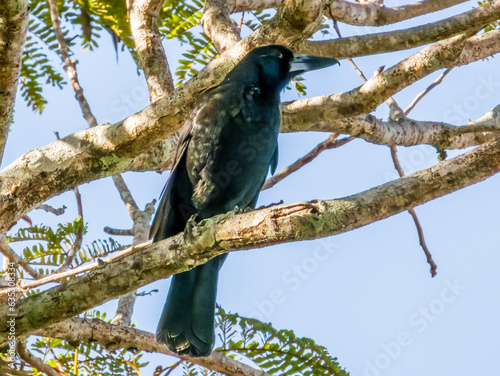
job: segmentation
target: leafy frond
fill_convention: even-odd
[[[252,361],[269,374],[286,375],[297,375],[312,376],[325,375],[348,376],[347,372],[341,368],[336,358],[331,357],[325,348],[315,343],[312,339],[296,337],[292,330],[276,330],[271,324],[229,313],[220,308],[217,315],[217,320],[221,332],[219,336],[222,342],[222,346],[215,350],[224,352],[231,356],[241,355]]]
[[[208,62],[218,56],[218,54],[213,44],[206,34],[201,33],[199,38],[194,38],[189,42],[190,46],[187,51],[182,54],[183,58],[179,60],[180,65],[175,73],[179,79],[178,85],[182,83],[187,79],[192,77],[198,73]]]
[[[326,348],[315,343],[312,339],[297,337],[292,330],[277,330],[269,323],[264,323],[258,320],[242,317],[237,314],[227,313],[219,307],[216,317],[216,332],[221,345],[213,351],[222,352],[232,358],[237,358],[247,363],[251,361],[259,368],[271,375],[304,376],[349,376],[348,372],[341,368],[336,358],[330,356]],[[204,373],[209,371],[193,364],[185,363],[183,367],[183,375],[218,375],[218,373]],[[171,367],[178,367],[174,363]]]
[[[193,38],[193,34],[190,29],[199,24],[202,14],[203,2],[199,0],[182,1],[178,0],[166,0],[160,12],[160,31],[166,38],[171,39],[176,38],[183,43],[189,43]]]
[[[127,15],[127,2],[120,0],[79,0],[82,11],[89,15],[94,22],[91,24],[98,24],[109,32],[112,36],[116,36],[125,45],[135,59],[135,44],[131,33],[129,21]],[[80,16],[81,22],[85,21],[85,14]],[[92,30],[96,31],[98,29],[95,28]]]
[[[82,218],[77,218],[70,222],[59,224],[55,230],[48,226],[40,225],[19,229],[15,234],[7,236],[7,242],[11,243],[20,242],[30,242],[23,250],[23,258],[29,263],[34,266],[38,266],[37,270],[40,274],[45,275],[51,274],[54,268],[63,264],[71,249],[75,243],[77,235],[83,226],[83,234],[86,234],[87,228],[83,223]],[[73,259],[71,266],[75,267],[98,258],[105,257],[124,248],[120,243],[111,238],[94,240],[89,244],[82,246]],[[20,277],[23,278],[23,271],[20,269]]]
[[[43,84],[49,84],[62,88],[66,83],[60,72],[52,65],[50,60],[43,49],[38,40],[34,39],[31,35],[27,35],[24,52],[22,58],[22,64],[20,72],[20,92],[29,107],[36,112],[42,113],[47,101],[43,95]]]
[[[107,239],[98,239],[93,241],[89,244],[82,247],[80,251],[76,256],[74,262],[76,267],[77,266],[87,262],[110,255],[112,253],[116,252],[125,248],[118,242],[111,238]]]

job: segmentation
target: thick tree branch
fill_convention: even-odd
[[[486,25],[500,18],[500,0],[495,0],[472,10],[437,22],[402,30],[331,40],[323,41],[304,41],[301,46],[297,46],[297,52],[320,56],[328,56],[340,59],[408,49],[439,41],[466,32],[476,32]]]
[[[135,44],[140,67],[143,69],[147,81],[151,102],[154,102],[170,93],[174,91],[174,85],[173,80],[166,55],[161,41],[161,37],[158,27],[158,17],[163,1],[159,0],[132,0],[127,2],[131,29]]]
[[[218,0],[206,0],[201,21],[201,23],[205,32],[213,42],[218,52],[221,53],[241,40],[240,30],[230,17],[230,11],[226,1]]]
[[[20,71],[22,59],[22,53],[24,46],[28,24],[29,9],[27,0],[6,0],[1,2],[0,7],[0,93],[0,161],[2,160],[4,148],[12,120],[12,116]]]
[[[240,31],[231,19],[228,5],[226,1],[220,0],[206,0],[201,21],[204,31],[214,44],[217,51],[221,53],[241,40]]]
[[[468,1],[466,0],[426,0],[397,7],[392,8],[388,8],[383,5],[371,3],[355,3],[344,0],[332,0],[329,5],[331,13],[338,21],[349,24],[361,26],[380,26],[399,22],[423,15],[438,11]]]
[[[72,184],[68,182],[76,178],[82,182],[115,174],[124,170],[143,150],[147,150],[148,146],[167,138],[180,127],[198,95],[209,87],[220,82],[229,69],[250,50],[257,46],[273,42],[287,44],[310,37],[314,30],[309,26],[319,24],[321,17],[321,11],[317,1],[303,4],[304,9],[295,14],[292,5],[286,2],[279,8],[275,18],[212,62],[193,79],[166,97],[119,123],[100,127],[96,130],[85,130],[56,142],[55,150],[37,149],[17,161],[28,164],[27,169],[20,168],[6,169],[7,175],[0,176],[3,190],[0,197],[0,209],[4,226],[0,226],[0,233],[4,232],[18,220],[30,208],[45,201],[53,193],[67,191]],[[24,193],[17,182],[33,175],[43,179],[48,177],[56,185],[48,187],[40,179],[35,185],[43,188],[44,193],[32,191]],[[14,196],[27,198],[32,203],[11,206]],[[318,12],[316,22],[310,22],[314,9]],[[51,171],[55,169],[60,173],[47,174],[47,168]],[[67,165],[68,157],[77,164]],[[15,188],[6,182],[10,181],[15,184]]]
[[[482,144],[492,140],[500,133],[500,126],[494,125],[477,126],[473,125],[469,126],[456,126],[439,122],[423,121],[418,121],[407,118],[397,121],[383,121],[371,115],[361,115],[361,116],[337,120],[324,129],[351,135],[375,144],[391,146],[395,145],[404,146],[411,146],[425,144],[431,145],[435,147],[439,150],[454,149],[461,149]]]
[[[498,53],[500,49],[499,41],[500,31],[487,33],[467,39],[463,36],[458,36],[439,42],[427,47],[385,71],[373,77],[360,87],[345,93],[300,100],[284,104],[281,131],[296,130],[306,130],[313,124],[319,128],[335,120],[370,112],[377,108],[379,104],[386,100],[399,91],[435,71],[445,68],[468,64],[472,61],[485,58],[495,49]],[[479,44],[484,48],[476,48]]]
[[[6,231],[20,218],[32,208],[52,197],[85,182],[108,176],[130,169],[134,162],[134,158],[153,145],[170,136],[183,123],[186,111],[192,107],[193,97],[185,98],[188,93],[194,94],[202,76],[215,75],[215,71],[222,72],[222,68],[213,70],[210,62],[205,74],[200,73],[192,84],[179,88],[170,96],[154,103],[143,110],[114,125],[108,124],[75,133],[42,148],[29,151],[0,172],[1,185],[0,190],[0,232]],[[281,131],[325,130],[335,120],[370,112],[389,97],[414,82],[439,69],[466,64],[487,57],[500,50],[500,29],[470,38],[456,37],[428,47],[373,78],[360,87],[346,93],[306,99],[284,104]],[[247,38],[226,52],[228,53],[241,45]]]
[[[227,3],[231,13],[243,12],[247,11],[260,10],[271,8],[276,8],[281,4],[282,0],[228,0]]]
[[[73,318],[65,321],[34,332],[33,334],[46,337],[63,339],[71,343],[91,341],[97,343],[111,351],[118,348],[139,348],[145,351],[159,353],[179,358],[231,376],[267,376],[267,373],[253,368],[249,366],[227,357],[220,353],[214,352],[209,357],[199,358],[192,358],[188,356],[180,356],[172,352],[164,345],[157,344],[155,334],[132,328],[128,328],[106,323],[103,321],[95,319]]]
[[[139,245],[111,257],[87,274],[70,280],[63,284],[19,301],[17,306],[16,334],[21,335],[71,317],[90,308],[159,279],[190,269],[226,252],[266,246],[287,242],[319,238],[349,231],[402,212],[436,198],[481,181],[500,171],[500,141],[496,140],[447,161],[442,162],[430,168],[351,196],[336,200],[323,201],[319,200],[276,206],[237,215],[230,214],[217,216],[203,221],[193,228],[189,236],[180,234],[158,243]],[[3,305],[0,309],[0,344],[7,340],[8,329],[6,325],[7,309]]]

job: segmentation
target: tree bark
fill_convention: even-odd
[[[430,168],[351,196],[335,200],[319,200],[275,206],[237,215],[229,214],[217,216],[203,221],[192,229],[189,235],[180,234],[160,242],[133,247],[117,255],[112,256],[88,273],[58,286],[19,301],[16,306],[16,332],[18,336],[74,316],[90,308],[159,279],[190,269],[226,252],[267,246],[287,242],[321,238],[349,231],[402,212],[436,198],[484,180],[500,171],[500,140],[495,140],[448,161],[442,162]],[[0,309],[0,343],[6,343],[8,336],[7,315],[8,307],[4,304]],[[0,293],[0,299],[5,298],[5,293]]]

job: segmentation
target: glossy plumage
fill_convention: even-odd
[[[163,193],[151,230],[154,241],[162,240],[183,231],[189,218],[196,213],[196,220],[201,220],[239,208],[255,207],[260,190],[270,169],[274,174],[278,158],[277,138],[280,124],[280,93],[293,76],[309,70],[321,68],[338,62],[334,59],[298,56],[283,46],[267,46],[252,50],[225,78],[221,84],[204,93],[183,128],[175,157],[174,167]],[[209,356],[214,342],[214,318],[218,273],[225,259],[225,254],[189,271],[173,276],[166,304],[157,329],[157,342],[164,343],[173,351],[198,356]]]

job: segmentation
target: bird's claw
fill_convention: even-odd
[[[193,243],[195,237],[193,234],[193,229],[197,224],[197,220],[199,216],[197,212],[190,217],[186,223],[184,231],[184,238],[185,242],[192,243]]]
[[[230,213],[235,215],[238,214],[246,213],[252,210],[252,208],[248,207],[240,208],[242,207],[236,206],[235,207]]]

